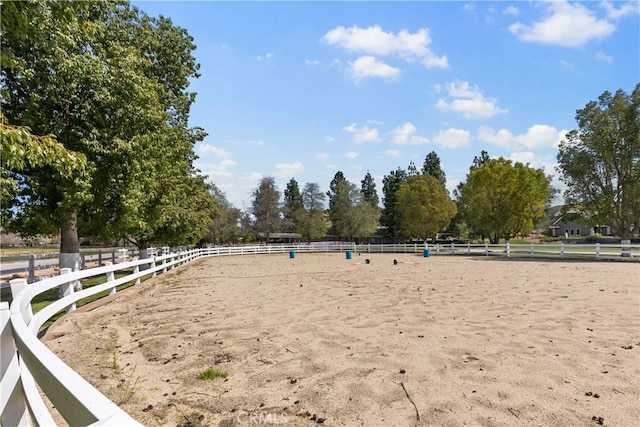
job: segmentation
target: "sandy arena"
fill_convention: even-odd
[[[69,365],[145,426],[246,426],[269,425],[308,426],[632,426],[640,419],[640,267],[639,263],[538,261],[455,256],[434,256],[427,258],[411,254],[356,254],[348,261],[344,253],[316,254],[297,253],[294,260],[287,254],[208,258],[170,272],[121,293],[111,302],[92,311],[66,316],[49,330],[44,342]],[[197,376],[211,367],[229,376],[205,381]]]

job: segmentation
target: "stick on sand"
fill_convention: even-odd
[[[416,420],[420,421],[420,417],[418,409],[415,403],[411,398],[403,383],[402,382],[400,383],[409,401],[411,402],[415,409],[416,413]]]

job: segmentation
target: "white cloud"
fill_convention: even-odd
[[[404,29],[397,34],[390,32],[385,32],[380,26],[377,25],[366,28],[361,28],[354,26],[347,28],[340,26],[326,33],[324,37],[325,42],[330,45],[338,45],[347,51],[356,52],[360,52],[382,56],[395,55],[408,59],[417,59],[425,57],[431,53],[429,47],[431,40],[428,29],[422,28],[412,34],[408,30]]]
[[[335,164],[328,164],[324,167],[328,168],[326,169],[337,170],[338,168],[339,167]]]
[[[601,6],[605,9],[608,18],[613,19],[619,19],[628,15],[636,14],[640,13],[640,5],[637,1],[629,2],[624,4],[617,10],[612,4],[607,1],[602,1]]]
[[[511,150],[517,150],[523,148],[529,149],[548,148],[557,148],[559,144],[565,137],[567,130],[557,130],[552,126],[536,124],[528,129],[526,133],[518,135],[513,135],[508,129],[501,129],[496,131],[486,126],[481,126],[478,131],[478,139],[485,142]]]
[[[305,64],[312,66],[316,66],[320,64],[320,61],[316,60],[305,59]]]
[[[315,154],[314,157],[315,159],[321,161],[325,161],[329,159],[330,157],[331,156],[327,153],[317,153],[319,154]]]
[[[202,171],[203,175],[209,176],[211,180],[218,178],[233,178],[233,173],[228,169],[235,167],[237,164],[237,162],[229,159],[225,159],[218,163],[213,163],[195,162],[195,166]]]
[[[356,123],[352,123],[352,124],[343,128],[343,131],[353,134],[353,141],[358,144],[362,143],[371,142],[379,142],[378,131],[377,129],[373,128],[370,129],[368,126],[358,127]]]
[[[300,172],[304,171],[304,165],[300,162],[296,162],[292,163],[279,163],[275,165],[275,176],[284,178],[291,177]]]
[[[488,118],[500,114],[506,114],[509,110],[497,108],[497,100],[494,98],[485,98],[478,86],[472,86],[467,82],[461,82],[457,80],[446,84],[449,96],[456,99],[449,101],[442,98],[434,105],[444,111],[453,111],[459,113],[468,118]]]
[[[259,172],[252,172],[242,176],[240,179],[244,181],[257,182],[261,180],[263,178],[263,174]]]
[[[386,150],[385,153],[386,156],[391,157],[399,157],[400,155],[400,151],[398,150]]]
[[[600,51],[598,51],[595,56],[596,56],[596,59],[601,62],[613,63],[614,58],[612,57],[614,56],[607,55],[604,53]]]
[[[220,148],[214,146],[210,144],[203,143],[198,146],[197,150],[198,154],[202,155],[206,155],[210,154],[216,157],[221,158],[228,158],[231,154],[230,152]]]
[[[427,144],[430,142],[428,138],[422,136],[416,135],[417,128],[410,122],[407,122],[393,130],[393,143],[400,145],[422,145]]]
[[[439,131],[437,135],[433,137],[434,144],[441,146],[441,147],[455,149],[455,148],[468,147],[471,140],[471,136],[470,132],[465,130],[453,128],[448,129]]]
[[[504,8],[503,14],[507,15],[511,15],[516,16],[519,14],[519,10],[517,7],[510,5],[512,6],[508,6],[505,10]]]
[[[265,141],[263,140],[249,140],[246,142],[252,145],[256,145],[261,146],[265,145]]]
[[[358,153],[354,152],[346,152],[345,154],[344,152],[344,157],[350,159],[356,159],[354,158],[358,157]]]
[[[389,79],[395,79],[400,75],[401,70],[378,60],[372,56],[363,56],[349,63],[349,70],[353,79],[359,81],[368,77],[377,77]]]
[[[401,70],[379,61],[372,55],[381,56],[396,56],[410,63],[418,61],[428,68],[448,68],[448,61],[446,56],[437,56],[430,50],[431,40],[428,28],[420,28],[414,34],[405,29],[396,34],[392,32],[385,32],[380,26],[376,25],[365,28],[354,26],[347,28],[343,26],[336,27],[325,34],[323,38],[324,42],[329,45],[336,45],[348,52],[366,54],[351,64],[352,73],[359,67],[370,71],[376,69],[376,73],[367,73],[366,76],[385,77],[397,77]]]
[[[264,58],[269,59],[271,59],[273,57],[273,53],[266,53],[264,56]],[[257,57],[256,55],[256,60],[260,61],[264,60],[263,59],[263,56],[259,55]]]
[[[579,3],[569,3],[565,1],[554,1],[546,3],[548,15],[542,20],[528,25],[517,22],[509,26],[509,30],[522,41],[558,45],[568,47],[577,47],[582,46],[594,39],[602,39],[611,35],[615,30],[615,26],[606,20],[598,19],[593,12],[584,5]],[[614,7],[610,6],[611,10],[615,11]]]
[[[325,141],[330,142],[336,141],[334,140],[336,139],[332,136],[326,136],[325,139]]]

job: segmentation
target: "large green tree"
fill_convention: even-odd
[[[363,199],[362,191],[346,179],[340,170],[335,175],[330,184],[330,190],[327,194],[329,198],[329,217],[331,221],[331,228],[332,232],[341,238],[345,238],[351,240],[358,238],[365,238],[373,236],[377,230],[379,213],[378,208],[373,206],[370,202]]]
[[[446,186],[446,174],[442,169],[440,159],[436,152],[432,151],[426,155],[423,165],[422,170],[422,174],[432,176],[438,180],[444,186]]]
[[[80,153],[75,153],[67,149],[61,144],[57,142],[53,136],[40,136],[32,134],[29,128],[10,125],[6,120],[5,116],[0,111],[0,194],[1,224],[5,227],[11,221],[14,214],[10,208],[18,203],[16,199],[20,192],[20,187],[23,180],[22,173],[25,169],[39,167],[47,165],[52,167],[52,171],[67,179],[71,179],[76,175],[84,173],[86,168],[86,157]]]
[[[465,183],[464,181],[459,183],[453,191],[453,197],[457,206],[457,212],[447,229],[447,232],[458,237],[466,239],[472,234],[479,234],[484,239],[484,234],[480,231],[472,229],[466,217],[466,207],[461,200],[461,191]],[[469,173],[477,169],[490,160],[487,150],[482,150],[479,156],[475,156],[469,169]],[[468,179],[469,175],[468,173],[466,179]]]
[[[271,235],[282,231],[282,220],[280,202],[281,194],[276,185],[273,177],[265,177],[260,180],[259,186],[253,191],[252,210],[254,218],[253,224],[257,235],[268,243]]]
[[[233,206],[227,199],[226,195],[213,183],[210,191],[216,202],[216,209],[212,212],[213,220],[209,226],[209,230],[206,236],[207,241],[216,244],[236,243],[241,238],[241,230],[239,226],[239,222],[241,218],[241,211]]]
[[[297,217],[296,226],[295,231],[301,234],[304,239],[308,240],[320,238],[326,235],[328,227],[324,217],[324,210],[325,194],[321,191],[320,186],[316,183],[306,183],[302,192],[303,208]]]
[[[402,183],[396,193],[397,204],[400,217],[400,227],[402,235],[406,237],[419,237],[424,239],[435,236],[438,232],[445,229],[457,211],[456,204],[450,198],[445,188],[438,179],[430,175],[415,175],[407,178],[406,182]]]
[[[471,171],[461,191],[460,200],[466,211],[466,217],[472,227],[483,235],[489,235],[492,243],[498,243],[500,238],[510,239],[521,233],[528,233],[533,229],[535,220],[543,215],[545,205],[553,194],[549,179],[541,169],[534,169],[518,162],[514,163],[501,157],[497,159],[491,159],[478,168]]]
[[[398,206],[396,192],[407,179],[407,172],[400,168],[396,169],[383,177],[383,208],[381,213],[380,222],[384,228],[386,236],[397,240],[401,235],[400,215],[398,211]]]
[[[206,199],[207,187],[193,166],[193,144],[204,137],[204,131],[187,127],[189,109],[196,95],[187,91],[189,80],[196,77],[198,67],[191,53],[195,46],[190,35],[164,18],[151,18],[125,2],[53,2],[39,1],[3,3],[1,88],[3,111],[12,123],[31,128],[36,135],[53,135],[66,149],[86,155],[88,173],[70,178],[54,174],[49,166],[28,167],[21,173],[22,189],[15,226],[24,234],[61,232],[61,266],[75,266],[79,253],[79,233],[101,239],[128,237],[145,248],[151,241],[193,243],[199,239],[197,235],[206,230],[206,215],[188,213],[194,209],[206,208],[212,201]]]
[[[558,170],[562,173],[561,178],[567,186],[564,196],[567,209],[573,209],[579,212],[586,224],[612,226],[623,239],[628,239],[633,229],[637,230],[640,226],[640,85],[638,83],[630,95],[619,89],[614,95],[606,91],[595,101],[589,102],[584,108],[577,111],[576,118],[578,128],[569,132],[560,144],[558,156]]]
[[[294,230],[297,219],[303,211],[303,198],[297,181],[293,178],[287,183],[284,193],[283,220],[283,228],[288,231]]]
[[[369,203],[374,207],[378,208],[379,202],[379,197],[377,193],[375,181],[368,170],[366,174],[361,183],[361,189],[363,200]]]

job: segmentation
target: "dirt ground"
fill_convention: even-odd
[[[156,277],[117,295],[113,301],[91,311],[67,315],[49,330],[44,342],[69,365],[145,426],[239,426],[243,425],[332,426],[591,426],[630,426],[640,419],[640,265],[636,263],[511,260],[481,257],[443,256],[422,257],[402,254],[355,254],[350,261],[342,254],[297,254],[293,260],[286,254],[207,258]],[[198,377],[207,371],[225,376],[207,380]]]

